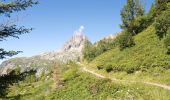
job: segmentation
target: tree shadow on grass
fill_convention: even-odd
[[[14,83],[18,83],[19,81],[23,81],[25,78],[31,74],[35,74],[37,72],[35,70],[31,70],[21,73],[19,72],[21,71],[13,70],[8,74],[0,76],[0,98],[4,99],[8,97],[5,96],[8,94],[8,90],[9,86],[13,85]],[[15,99],[20,98],[21,95],[19,95],[14,97],[17,98]]]

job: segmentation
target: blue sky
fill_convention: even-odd
[[[85,32],[84,32],[92,42],[96,41],[110,34],[114,34],[121,31],[119,24],[121,24],[120,10],[124,7],[123,6],[126,2],[126,0],[41,0],[39,5],[37,5],[24,11],[18,13],[12,16],[13,21],[14,20],[19,19],[17,22],[18,25],[23,25],[29,28],[31,27],[35,29],[31,32],[31,33],[20,36],[20,39],[8,38],[7,41],[0,42],[1,47],[6,49],[7,50],[20,50],[24,52],[16,56],[32,56],[41,53],[49,51],[55,50],[62,47],[65,42],[73,35],[74,31],[78,29],[82,24],[85,28]],[[153,0],[142,0],[147,10],[151,7],[150,6],[153,2]]]

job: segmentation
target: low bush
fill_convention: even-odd
[[[70,67],[72,68],[68,68],[70,69],[66,71],[63,76],[64,77],[64,81],[72,80],[73,79],[79,76],[78,71],[79,70],[75,67]]]
[[[113,70],[113,68],[111,64],[110,64],[106,65],[105,71],[106,70],[108,72],[114,71]]]
[[[169,30],[167,32],[167,36],[165,38],[164,42],[165,46],[167,49],[167,54],[170,54],[170,27]]]
[[[89,41],[85,42],[85,46],[83,50],[84,59],[88,61],[88,62],[92,61],[96,57],[109,50],[113,49],[117,44],[115,40],[113,39],[105,39],[98,41],[98,42],[93,44],[90,42]]]
[[[99,70],[103,69],[103,65],[98,65],[97,68]]]
[[[131,67],[132,68],[127,68],[126,71],[128,74],[131,74],[135,72],[135,68]]]
[[[121,51],[122,50],[126,48],[131,47],[135,45],[135,42],[134,42],[132,34],[127,32],[122,32],[117,38],[117,40],[119,44],[118,45]]]

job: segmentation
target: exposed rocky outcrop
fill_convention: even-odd
[[[69,41],[67,41],[65,45],[60,50],[51,52],[44,53],[40,55],[41,59],[53,60],[57,60],[61,62],[66,63],[69,61],[76,61],[81,60],[82,56],[82,50],[84,46],[84,44],[87,38],[81,33],[75,33]]]
[[[52,63],[53,62],[48,60],[42,59],[38,56],[33,56],[35,57],[27,57],[13,58],[9,60],[3,62],[0,66],[0,75],[7,74],[12,70],[18,68],[22,69],[19,71],[23,72],[31,70],[33,70],[37,71],[36,75],[37,77],[41,75],[43,71],[45,73],[46,73],[50,70],[47,69],[50,69]]]
[[[67,41],[63,47],[59,50],[56,51],[48,52],[38,55],[31,57],[26,57],[14,58],[3,62],[0,66],[0,74],[8,74],[8,70],[14,69],[18,67],[20,67],[22,72],[33,69],[37,71],[36,75],[39,76],[43,73],[43,72],[48,73],[48,72],[53,61],[58,61],[62,63],[66,63],[70,61],[80,61],[82,58],[82,50],[84,46],[85,41],[87,40],[86,36],[83,35],[83,31],[84,27],[82,25],[79,30],[74,33],[74,34],[69,41]]]

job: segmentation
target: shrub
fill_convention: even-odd
[[[144,66],[140,66],[140,70],[143,72],[147,72],[148,71],[148,67]]]
[[[64,81],[66,81],[74,79],[74,78],[79,76],[78,71],[77,69],[73,68],[74,69],[70,69],[64,73]]]
[[[127,68],[126,71],[128,74],[131,74],[135,72],[135,68],[131,67],[132,68]]]
[[[170,54],[170,27],[168,31],[167,30],[167,35],[164,41],[165,46],[167,49],[167,54]]]
[[[158,38],[164,38],[162,37],[166,36],[168,29],[170,26],[170,16],[169,18],[170,14],[170,11],[166,11],[164,12],[158,17],[157,17],[154,25],[156,30],[156,34],[160,37]]]
[[[98,65],[97,68],[99,70],[103,69],[103,65]]]
[[[111,64],[110,64],[106,65],[105,71],[106,70],[108,72],[114,71],[113,70],[113,69]]]
[[[116,46],[116,43],[114,39],[104,39],[102,40],[101,40],[98,42],[94,44],[93,44],[90,42],[89,41],[85,42],[85,46],[83,50],[84,59],[86,59],[89,63],[91,61],[96,57],[109,50]]]
[[[90,41],[87,40],[85,43],[85,45],[83,51],[83,58],[87,60],[88,62],[93,60],[95,57],[95,48]]]
[[[133,35],[128,32],[124,32],[118,36],[119,46],[120,50],[122,50],[128,47],[131,47],[135,45],[135,44],[132,36]]]
[[[35,73],[29,73],[29,75],[27,75],[24,81],[28,83],[31,83],[36,82],[37,78],[36,80],[36,77]]]
[[[170,1],[170,0],[156,0],[156,13],[155,11],[156,16],[159,16],[160,15],[162,11],[164,11],[168,9],[168,5],[167,5]]]

